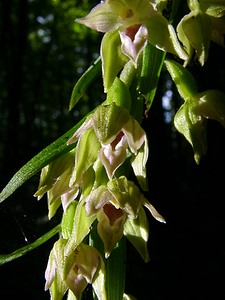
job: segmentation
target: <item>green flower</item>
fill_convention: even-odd
[[[119,32],[121,40],[121,51],[133,61],[136,67],[139,54],[144,48],[148,41],[158,48],[172,53],[179,56],[182,59],[187,59],[187,55],[181,46],[178,40],[174,29],[167,19],[163,17],[163,15],[156,10],[150,1],[146,0],[105,0],[93,8],[87,16],[76,20],[78,22],[98,31],[105,33],[116,31]],[[117,42],[116,46],[110,45],[114,48],[116,53],[117,49]],[[103,53],[102,52],[102,57],[108,56]],[[113,53],[110,49],[105,51]]]
[[[126,219],[126,215],[124,211],[121,209],[116,207],[110,203],[105,203],[99,210],[97,214],[97,218],[98,222],[97,229],[99,235],[104,244],[105,254],[106,257],[108,257],[114,248],[117,243],[121,238],[123,235],[124,227],[124,223]]]
[[[143,217],[142,205],[147,208],[156,220],[161,222],[165,222],[164,218],[159,214],[143,195],[138,188],[133,182],[128,180],[124,175],[108,182],[106,186],[102,185],[95,189],[86,197],[82,200],[80,205],[85,205],[87,217],[91,217],[95,216],[98,220],[97,230],[104,244],[106,257],[110,255],[111,252],[124,233],[124,227],[127,221],[130,225],[134,221],[134,226],[126,226],[126,234],[128,238],[131,236],[137,235],[136,239],[131,239],[131,241],[138,250],[145,248],[139,245],[145,243],[146,243],[146,237],[142,237],[144,228],[148,231],[146,224],[145,213]],[[139,226],[135,228],[135,219],[139,218]],[[146,258],[146,253],[141,252],[141,255]],[[131,228],[136,230],[130,234]],[[143,231],[139,231],[141,226]]]
[[[77,300],[81,299],[84,289],[91,283],[98,298],[98,299],[105,300],[106,296],[104,288],[104,263],[100,255],[96,249],[92,247],[82,243],[67,257],[64,252],[67,240],[60,238],[54,245],[50,253],[45,275],[46,280],[45,289],[50,290],[51,298],[53,300],[63,299],[64,294],[68,291],[72,292],[75,296]],[[102,281],[100,286],[98,281]]]
[[[199,0],[200,6],[202,10],[203,11],[209,15],[214,17],[219,18],[225,16],[225,4],[224,0]]]
[[[148,39],[148,31],[146,27],[146,26],[138,24],[125,28],[127,29],[123,31],[120,31],[121,46],[121,50],[134,64],[137,68],[137,64],[138,58],[140,54],[145,47],[147,43]]]
[[[201,65],[204,65],[208,57],[210,42],[213,41],[222,46],[224,46],[225,22],[225,17],[224,19],[225,11],[225,6],[223,0],[215,1],[203,1],[189,0],[188,2],[190,10],[191,10],[189,14],[184,16],[179,23],[177,27],[178,37],[185,47],[185,48],[189,55],[189,59],[186,61],[186,65],[191,58],[193,53],[195,52],[196,57]]]
[[[105,0],[99,4],[94,7],[86,17],[82,18],[76,19],[76,21],[98,31],[103,33],[116,30],[124,30],[124,29],[137,24],[144,24],[151,15],[155,14],[154,9],[149,0]]]
[[[221,123],[221,125],[225,127],[225,94],[217,90],[208,90],[198,93],[196,81],[189,71],[175,61],[166,60],[165,64],[171,76],[177,87],[180,96],[184,99],[184,103],[177,112],[174,118],[174,123],[177,130],[184,135],[188,142],[192,145],[194,152],[194,157],[197,164],[199,164],[201,156],[207,152],[207,144],[206,125],[208,119],[212,119]]]
[[[79,190],[79,186],[75,184],[72,188],[69,183],[70,183],[71,178],[74,167],[74,157],[75,149],[58,158],[42,169],[38,188],[34,195],[39,201],[43,197],[45,193],[47,193],[48,203],[48,212],[49,210],[48,216],[50,220],[55,214],[60,205],[62,204],[64,211],[65,211],[70,203],[77,197]]]
[[[128,156],[131,156],[131,160],[134,171],[135,174],[140,181],[146,177],[146,172],[145,167],[148,156],[148,147],[146,134],[139,124],[129,113],[125,108],[118,106],[114,103],[107,105],[101,105],[83,124],[68,141],[68,143],[72,143],[78,140],[77,149],[75,156],[75,166],[70,185],[77,184],[87,170],[91,166],[99,159],[103,165],[105,169],[109,179],[112,179],[116,171],[124,162]]]

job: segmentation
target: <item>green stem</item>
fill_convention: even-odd
[[[118,245],[113,251],[109,257],[106,261],[106,284],[107,300],[122,300],[123,298],[124,291],[125,287],[125,272],[126,250],[125,237],[123,236],[119,242]]]
[[[108,258],[105,261],[105,271],[106,269],[105,285],[107,297],[107,300],[122,300],[125,288],[125,275],[126,245],[126,241],[124,236],[123,236]],[[96,221],[93,225],[90,235],[89,244],[96,248],[101,254],[104,258],[104,249],[103,244],[97,232],[97,225]],[[98,298],[94,297],[95,300]]]

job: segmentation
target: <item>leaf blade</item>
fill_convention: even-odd
[[[3,189],[0,194],[0,203],[7,199],[10,196],[24,183],[48,164],[54,159],[67,152],[74,148],[76,144],[75,143],[67,145],[68,140],[84,121],[87,118],[85,117],[73,127],[69,130],[63,135],[48,146],[42,150],[24,165],[15,173],[8,183]]]
[[[138,87],[140,94],[144,96],[146,104],[146,109],[148,113],[154,99],[157,88],[158,82],[161,72],[163,64],[166,54],[167,53],[157,48],[149,43],[145,48],[143,52],[143,58],[141,71],[140,78],[139,87]]]
[[[0,265],[2,265],[18,258],[24,255],[38,247],[49,240],[51,238],[57,233],[60,231],[61,225],[59,224],[56,226],[48,232],[43,235],[37,239],[32,243],[18,249],[11,253],[7,254],[1,254],[0,257]]]
[[[101,72],[101,60],[100,55],[94,62],[85,72],[79,79],[75,85],[72,91],[71,97],[69,105],[69,111],[77,104],[80,99],[84,94],[88,87],[93,81]]]

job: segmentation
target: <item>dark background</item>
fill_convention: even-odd
[[[163,71],[154,103],[147,118],[143,123],[149,138],[150,153],[148,164],[149,184],[150,188],[148,199],[166,219],[166,224],[159,223],[149,216],[150,229],[149,248],[151,261],[145,265],[132,247],[128,244],[126,292],[134,295],[140,300],[151,300],[171,299],[175,300],[204,299],[225,299],[225,184],[224,180],[225,160],[225,130],[220,124],[212,120],[208,120],[208,150],[198,167],[194,161],[192,148],[183,137],[173,128],[172,117],[182,103],[167,73]],[[75,82],[99,54],[99,48],[102,35],[75,23],[75,18],[85,15],[98,1],[82,1],[82,8],[79,1],[39,0],[8,0],[0,3],[0,166],[1,189],[5,185],[16,171],[34,155],[69,129],[87,112],[104,99],[101,77],[92,85],[76,108],[69,112],[68,107],[71,93]],[[8,253],[31,242],[56,225],[60,219],[60,212],[51,221],[47,221],[47,204],[44,198],[39,202],[32,196],[37,189],[39,174],[37,174],[0,205],[0,253]],[[21,258],[0,267],[0,299],[49,299],[49,293],[44,291],[44,274],[49,253],[57,237],[53,237],[48,242]],[[195,63],[188,66],[198,80],[200,92],[207,89],[219,89],[225,92],[225,49],[211,43],[209,58],[204,68]],[[162,106],[162,98],[168,89],[174,94],[169,107]]]

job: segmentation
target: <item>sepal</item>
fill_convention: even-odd
[[[177,62],[168,59],[164,61],[164,63],[172,79],[173,80],[180,95],[185,101],[190,98],[193,94],[197,93],[198,89],[196,81],[192,74],[184,67],[180,64]]]
[[[204,118],[208,119],[212,119],[218,121],[224,128],[225,126],[225,94],[222,92],[218,90],[208,90],[201,93],[199,93],[194,97],[198,99],[198,105],[195,106],[193,110],[197,115],[198,112],[199,116],[201,114]]]
[[[199,0],[200,6],[202,11],[203,11],[207,14],[214,17],[219,18],[225,16],[225,5],[224,0]]]
[[[126,218],[126,214],[119,208],[117,208],[113,205],[109,203],[104,205],[102,209],[98,212],[97,217],[98,221],[97,230],[100,237],[103,242],[104,246],[105,255],[106,259],[109,256],[119,240],[122,238],[123,234],[123,225]]]
[[[107,97],[105,103],[106,105],[110,104],[114,102],[117,106],[127,109],[129,111],[130,111],[131,103],[131,97],[129,89],[127,86],[120,78],[117,77],[116,76],[112,85],[109,89],[107,95]]]
[[[176,128],[180,133],[184,135],[188,142],[192,145],[194,153],[194,158],[197,164],[199,164],[200,160],[201,157],[206,153],[207,149],[206,125],[206,120],[200,115],[194,113],[193,110],[194,107],[191,101],[187,100],[180,108],[176,114],[174,118],[174,124]]]
[[[109,32],[105,33],[102,39],[100,53],[101,53],[102,65],[102,71],[103,79],[104,91],[107,92],[113,83],[116,77],[128,60],[127,56],[121,51],[121,41],[120,36],[118,31],[112,31],[114,32]]]
[[[174,120],[174,124],[176,128],[187,140],[193,146],[194,158],[197,164],[199,164],[201,157],[207,152],[207,140],[206,127],[207,119],[213,119],[221,123],[221,125],[225,127],[225,94],[217,90],[208,90],[199,93],[197,90],[197,85],[194,78],[190,72],[178,63],[167,60],[165,64],[171,76],[177,87],[179,94],[185,101],[175,115]]]
[[[98,155],[98,152],[100,148],[100,144],[98,140],[92,127],[84,131],[82,135],[79,139],[77,145],[75,157],[75,165],[70,181],[70,186],[73,186],[79,183],[85,173],[94,163],[97,159]]]
[[[166,18],[164,18],[161,14],[157,14],[149,18],[149,19],[146,25],[149,34],[148,37],[148,41],[159,49],[173,54],[177,56],[183,60],[187,60],[188,56],[185,50],[178,39],[175,31],[173,27]]]
[[[202,66],[204,65],[208,57],[209,48],[210,44],[211,36],[211,23],[209,18],[206,14],[194,11],[184,16],[178,25],[177,30],[179,38],[184,45],[188,50],[191,55],[190,46],[195,50],[197,59]]]
[[[139,253],[144,261],[147,262],[149,261],[148,243],[147,245],[149,234],[149,226],[145,211],[143,207],[141,207],[139,211],[138,216],[136,219],[132,219],[128,218],[127,219],[124,225],[124,234],[126,237],[133,245]]]

